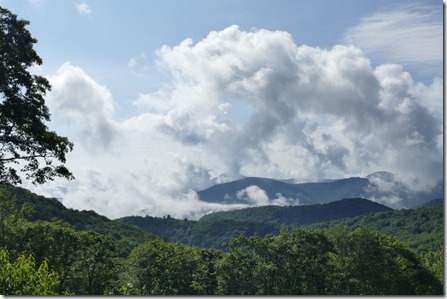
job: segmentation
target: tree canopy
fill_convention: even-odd
[[[34,205],[18,205],[14,197],[0,191],[0,293],[8,295],[20,294],[129,295],[438,295],[443,294],[443,248],[421,256],[396,238],[368,229],[364,225],[352,230],[347,226],[338,225],[329,230],[316,230],[281,226],[279,233],[247,236],[241,235],[226,242],[226,252],[214,249],[199,248],[155,239],[136,240],[129,243],[125,238],[117,239],[112,230],[80,230],[56,217],[50,221],[40,220],[32,221],[28,219]],[[122,255],[122,241],[130,254]],[[78,215],[92,220],[89,212]],[[124,235],[130,230],[123,230]]]
[[[37,41],[26,28],[30,21],[20,19],[8,10],[0,7],[0,183],[21,183],[21,178],[17,171],[17,167],[35,184],[41,184],[56,177],[74,178],[72,174],[64,165],[66,161],[66,154],[73,149],[73,144],[65,137],[61,137],[55,132],[48,129],[46,122],[50,122],[50,114],[45,102],[44,96],[51,88],[48,80],[41,76],[31,74],[29,68],[35,65],[42,65],[42,60],[34,50],[33,46]],[[58,165],[54,165],[54,159],[62,163]]]

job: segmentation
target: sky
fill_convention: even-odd
[[[66,164],[77,179],[70,181],[58,179],[40,186],[24,182],[22,186],[42,195],[58,198],[68,208],[92,210],[111,218],[146,213],[153,216],[197,219],[205,213],[237,207],[205,203],[198,200],[196,192],[216,184],[248,176],[290,179],[302,182],[367,175],[377,171],[389,171],[411,191],[430,190],[443,176],[443,5],[442,1],[337,0],[165,0],[161,1],[71,0],[0,0],[0,5],[30,22],[28,29],[38,41],[34,48],[43,61],[42,65],[32,67],[31,72],[48,78],[53,88],[45,97],[52,116],[49,128],[70,139],[75,145]]]

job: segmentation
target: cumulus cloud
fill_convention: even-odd
[[[114,100],[108,89],[97,82],[79,67],[66,63],[49,79],[53,87],[48,99],[53,118],[66,126],[69,136],[77,136],[80,144],[70,158],[77,180],[72,182],[57,181],[44,187],[49,193],[64,189],[63,202],[78,208],[93,208],[111,218],[144,212],[156,216],[170,215],[179,218],[197,218],[208,212],[248,206],[213,204],[200,202],[195,191],[206,188],[215,183],[238,178],[242,175],[281,178],[294,178],[300,182],[365,175],[384,169],[398,175],[400,182],[415,192],[435,185],[442,176],[443,147],[442,138],[442,79],[434,79],[431,84],[417,83],[401,64],[386,64],[374,66],[362,50],[352,45],[339,45],[326,49],[297,45],[288,32],[264,30],[243,31],[237,26],[231,26],[220,31],[211,32],[196,43],[189,38],[175,46],[163,46],[157,52],[159,66],[171,79],[153,93],[141,94],[133,103],[138,109],[138,114],[120,121],[114,120]],[[288,200],[280,195],[270,200],[262,189],[253,186],[239,192],[239,196],[250,199],[252,205],[267,204],[288,204]],[[104,155],[89,156],[96,149],[112,149],[116,154],[116,160]],[[243,118],[234,119],[237,107],[246,107]]]
[[[248,202],[248,206],[254,206],[275,205],[279,205],[281,206],[286,205],[297,204],[298,200],[290,198],[286,198],[280,193],[276,194],[275,198],[270,199],[265,191],[259,187],[255,185],[251,185],[246,188],[241,190],[236,193],[237,198]]]
[[[269,203],[269,198],[266,192],[262,189],[257,186],[253,185],[242,190],[238,191],[236,195],[238,199],[242,199],[247,201],[256,206],[268,205]]]
[[[81,4],[77,4],[76,7],[78,11],[81,15],[91,16],[92,12],[92,11],[89,5],[85,3],[79,3]]]
[[[419,68],[425,68],[430,67],[424,71],[435,70],[440,73],[442,63],[443,43],[442,39],[443,33],[443,29],[442,8],[440,3],[439,6],[426,6],[414,4],[400,4],[392,9],[384,11],[380,11],[361,19],[360,24],[347,30],[345,33],[344,41],[361,47],[367,54],[378,56],[382,62],[387,62],[400,63],[406,65],[418,65]]]
[[[77,138],[82,144],[93,152],[97,150],[110,150],[112,142],[117,134],[116,124],[112,120],[115,109],[113,99],[109,90],[105,87],[99,84],[79,67],[66,62],[58,70],[54,76],[48,77],[53,89],[48,95],[48,105],[53,113],[53,117],[58,122],[76,129],[78,134]]]
[[[441,112],[433,109],[439,102],[442,91],[436,81],[430,86],[414,83],[409,73],[405,72],[401,65],[389,64],[375,67],[358,47],[338,45],[329,50],[296,45],[289,34],[285,32],[262,30],[251,32],[243,32],[235,25],[218,32],[212,32],[204,39],[194,44],[192,40],[186,40],[174,47],[163,46],[158,52],[159,64],[171,73],[173,82],[171,87],[157,93],[165,95],[164,100],[171,109],[162,116],[160,127],[163,131],[185,145],[195,145],[227,162],[229,172],[251,174],[276,172],[288,177],[298,169],[312,169],[314,175],[320,177],[331,173],[341,175],[347,172],[355,174],[378,168],[400,172],[403,166],[408,175],[439,176],[442,169],[429,161],[442,162],[442,148],[439,143],[442,133]],[[246,122],[238,125],[230,121],[231,105],[233,101],[242,101],[251,107],[252,113]],[[414,167],[407,161],[418,159],[421,152],[426,152],[424,168]],[[434,100],[425,102],[425,95],[420,93],[420,88],[435,91]],[[279,156],[273,153],[277,151],[294,151],[296,155]],[[221,109],[223,103],[227,109]]]

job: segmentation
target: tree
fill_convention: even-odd
[[[257,257],[252,245],[253,238],[259,238],[256,236],[250,239],[242,235],[240,237],[232,239],[225,244],[229,252],[222,257],[216,264],[218,287],[218,295],[256,295],[257,291],[257,278],[255,274],[257,271]]]
[[[47,260],[50,270],[58,274],[59,278],[59,286],[57,290],[60,293],[67,292],[78,295],[102,295],[107,292],[117,290],[118,281],[118,273],[121,265],[117,257],[114,240],[109,236],[105,235],[101,235],[92,231],[77,231],[68,224],[60,220],[51,222],[40,221],[28,223],[25,230],[25,236],[26,242],[24,247],[24,251],[32,253],[36,263],[41,263]]]
[[[159,240],[154,240],[138,246],[130,253],[128,260],[127,279],[130,284],[125,284],[132,286],[129,293],[133,295],[205,295],[213,294],[217,285],[214,266],[214,261],[221,256],[217,251],[211,250],[193,248],[177,243],[170,243]]]
[[[350,233],[346,228],[338,227],[331,232],[330,236],[335,246],[335,251],[330,264],[334,266],[332,277],[332,284],[333,290],[329,293],[350,295],[442,295],[442,286],[435,276],[423,264],[417,254],[395,238],[371,231],[362,226]]]
[[[23,205],[21,209],[19,210],[16,205],[16,201],[15,197],[7,194],[0,189],[0,247],[8,250],[11,257],[15,259],[21,251],[24,240],[24,235],[25,225],[27,222],[26,218],[30,215],[32,208],[28,205]]]
[[[278,236],[268,235],[262,238],[258,236],[247,237],[241,236],[227,243],[228,252],[217,264],[217,268],[219,288],[218,293],[225,295],[312,295],[325,294],[327,282],[327,266],[332,246],[326,237],[322,232],[297,229],[290,232],[287,227],[283,226]]]
[[[118,280],[118,273],[120,264],[118,263],[116,249],[114,241],[109,235],[101,235],[93,231],[82,231],[78,233],[79,249],[77,252],[77,258],[73,266],[70,281],[71,286],[67,284],[68,289],[78,295],[102,295],[114,289]]]
[[[17,184],[22,182],[16,168],[18,166],[34,184],[41,184],[56,177],[73,178],[72,173],[63,165],[66,161],[65,155],[73,149],[73,145],[66,137],[62,137],[49,130],[45,123],[51,120],[49,110],[45,103],[44,96],[51,88],[48,80],[41,76],[30,74],[29,67],[42,64],[42,60],[34,50],[33,46],[37,41],[25,27],[30,21],[22,20],[8,10],[0,7],[0,182]],[[61,165],[53,165],[54,160],[61,161]]]
[[[194,274],[193,273],[194,278],[192,284],[193,289],[200,295],[212,295],[216,294],[217,288],[218,286],[216,268],[216,262],[221,258],[223,254],[221,251],[213,249],[194,249],[198,256],[198,261],[197,268]]]
[[[423,261],[427,268],[431,270],[441,284],[443,284],[444,280],[444,251],[443,246],[439,246],[441,247],[436,250],[432,250],[422,255]]]
[[[58,277],[56,273],[49,271],[47,262],[43,261],[37,268],[33,255],[21,254],[13,263],[10,259],[8,252],[5,250],[0,250],[0,294],[7,295],[56,295],[56,288],[58,284]]]
[[[58,292],[62,293],[64,290],[73,291],[69,289],[74,283],[71,282],[73,274],[76,270],[75,265],[79,257],[80,248],[79,233],[67,224],[60,220],[56,222],[39,221],[30,223],[25,227],[25,238],[26,242],[24,246],[24,250],[32,253],[37,263],[41,263],[45,261],[49,262],[49,269],[59,274],[59,283]]]

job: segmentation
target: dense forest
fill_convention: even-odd
[[[262,236],[255,232],[227,238],[222,250],[182,244],[144,232],[133,226],[109,219],[90,211],[79,211],[66,208],[56,200],[42,197],[20,188],[4,186],[0,194],[0,247],[0,294],[49,295],[54,294],[99,295],[258,295],[343,294],[348,295],[443,294],[443,242],[436,243],[441,247],[418,252],[393,236],[367,227],[368,221],[355,225],[357,218],[348,218],[324,227],[323,223],[299,227],[280,225]],[[382,215],[397,215],[396,222],[413,221],[414,217],[401,211],[389,211],[373,213],[362,217],[375,217]],[[218,224],[221,228],[225,222],[212,222],[181,220],[166,217],[156,218],[159,223],[171,223],[174,227],[180,223]],[[409,210],[431,218],[440,205]],[[234,220],[225,220],[229,225],[223,228],[229,234],[241,232],[234,228]],[[254,230],[259,223],[251,222]],[[190,230],[198,229],[191,226]]]
[[[391,208],[363,198],[346,198],[341,200],[337,200],[329,203],[304,205],[278,206],[266,206],[256,207],[220,212],[211,213],[203,216],[200,220],[205,221],[216,221],[230,219],[240,221],[245,221],[278,223],[292,225],[301,225],[324,221],[335,220],[341,218],[352,217],[375,212],[392,210]]]
[[[352,230],[362,225],[370,229],[391,235],[406,243],[418,253],[422,253],[437,249],[443,246],[444,238],[444,211],[442,201],[437,200],[437,204],[411,209],[393,210],[365,199],[347,199],[322,205],[280,207],[276,206],[267,206],[207,214],[198,221],[176,219],[169,217],[160,218],[148,216],[130,216],[118,219],[119,222],[136,226],[142,230],[162,237],[168,240],[188,245],[226,250],[224,243],[243,234],[247,236],[257,235],[278,234],[281,225],[287,224],[292,228],[317,228],[327,230],[338,225],[346,225]]]

